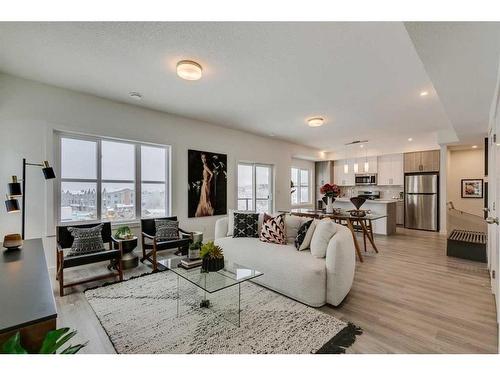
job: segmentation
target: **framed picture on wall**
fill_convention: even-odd
[[[225,215],[227,212],[227,155],[203,151],[193,150],[188,150],[188,217],[199,217],[219,215]]]
[[[461,197],[464,198],[483,198],[483,179],[462,179],[461,182]]]

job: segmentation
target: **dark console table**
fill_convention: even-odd
[[[56,321],[57,313],[42,242],[40,239],[25,240],[21,250],[6,251],[5,249],[0,250],[0,347],[10,337],[20,330],[22,345],[30,352],[38,350],[46,333],[56,328]]]

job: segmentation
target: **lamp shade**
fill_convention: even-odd
[[[46,180],[50,179],[54,179],[56,177],[53,168],[49,165],[48,161],[44,161],[42,170],[45,178]]]
[[[21,185],[17,180],[17,176],[12,176],[12,182],[10,183],[8,183],[8,193],[9,197],[17,197],[22,196],[22,192]]]
[[[18,200],[14,198],[8,198],[5,202],[6,208],[8,213],[12,213],[19,212],[20,210],[20,208]]]

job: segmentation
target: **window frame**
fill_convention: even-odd
[[[297,203],[293,203],[292,198],[292,192],[290,195],[290,202],[293,207],[309,205],[313,204],[312,203],[312,192],[311,188],[312,184],[312,173],[311,169],[292,166],[290,169],[290,181],[292,181],[293,171],[294,169],[298,171],[298,176],[297,174],[298,182],[296,186],[295,185],[297,197]],[[301,189],[303,187],[307,187],[308,191],[308,196],[306,202],[302,202]],[[301,177],[301,172],[307,172],[308,177],[307,184],[304,184]]]
[[[271,202],[268,205],[270,213],[274,211],[274,165],[272,164],[259,163],[243,161],[238,161],[236,167],[236,210],[240,211],[253,212],[257,212],[257,200],[267,200]],[[238,169],[240,165],[251,166],[252,168],[252,195],[251,202],[252,200],[253,210],[238,210],[238,203],[240,199],[238,194],[239,192],[239,181],[238,179],[239,173]],[[262,167],[269,168],[270,170],[269,182],[270,186],[269,199],[257,198],[256,171],[256,167]],[[247,199],[246,197],[241,199]]]
[[[69,224],[76,225],[103,221],[102,214],[102,183],[133,183],[135,191],[135,218],[131,219],[117,220],[111,221],[112,225],[115,224],[123,225],[128,223],[132,224],[140,222],[142,218],[142,184],[165,184],[165,216],[171,216],[171,161],[172,157],[171,146],[146,142],[120,139],[111,137],[91,135],[59,131],[55,131],[56,145],[56,151],[55,155],[57,172],[55,195],[55,217],[57,225],[64,225]],[[61,221],[61,187],[63,182],[96,183],[96,220],[65,221]],[[62,138],[96,142],[96,179],[66,178],[62,177]],[[134,146],[134,153],[135,167],[134,180],[130,180],[102,179],[102,141],[130,144]],[[142,180],[141,161],[141,146],[155,147],[165,149],[165,181],[156,181]],[[149,218],[160,217],[158,216],[151,216]]]

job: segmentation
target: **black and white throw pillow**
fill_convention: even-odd
[[[157,241],[163,241],[174,240],[179,238],[179,222],[177,221],[165,219],[155,219],[156,237]]]
[[[276,216],[271,216],[264,214],[263,222],[262,227],[260,233],[260,240],[264,242],[272,243],[277,244],[286,244],[285,227],[285,220],[283,214]]]
[[[307,233],[313,221],[314,220],[310,220],[301,225],[299,229],[296,237],[294,243],[297,250],[303,250],[305,249],[301,248]]]
[[[255,238],[259,237],[258,228],[258,224],[259,214],[255,213],[242,213],[234,212],[234,228],[233,237],[251,237]]]
[[[69,227],[68,230],[74,238],[73,243],[69,252],[67,256],[76,256],[104,251],[105,249],[102,237],[102,233],[103,223],[96,226],[89,228],[85,228]]]

